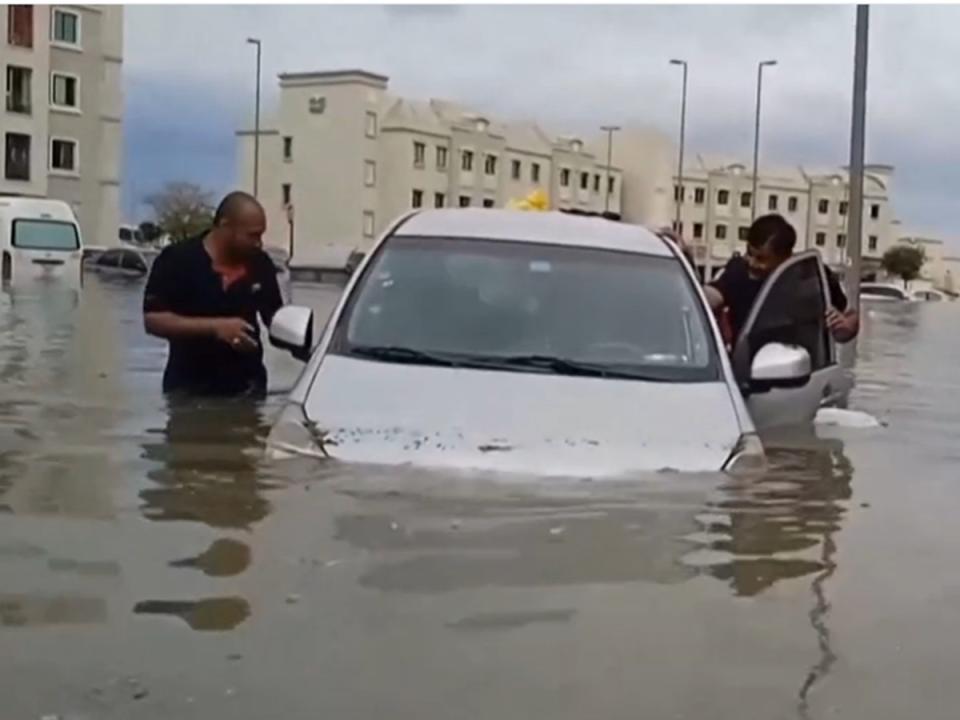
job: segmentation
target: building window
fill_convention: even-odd
[[[790,196],[788,199],[788,211],[792,213],[797,212],[798,208],[798,198],[795,196]]]
[[[875,220],[879,219],[880,213],[880,204],[871,204],[870,215],[871,219]]]
[[[607,191],[609,194],[613,194],[615,190],[615,185],[616,179],[612,176],[608,178],[608,187]]]
[[[365,131],[366,138],[376,138],[378,130],[378,120],[375,112],[368,111],[366,112]]]
[[[560,174],[560,183],[561,187],[569,187],[570,181],[570,170],[566,168],[562,168]]]
[[[485,198],[483,201],[483,207],[486,208],[493,208],[494,206],[494,200],[490,198]]]
[[[289,162],[292,160],[292,153],[293,137],[283,137],[283,157],[284,161]]]
[[[51,140],[50,162],[50,170],[72,173],[76,173],[78,169],[77,145],[76,141],[67,139],[57,139],[55,138]]]
[[[367,187],[374,187],[376,184],[376,165],[375,161],[369,160],[364,160],[364,185]]]
[[[362,217],[363,231],[363,235],[368,238],[372,238],[375,233],[375,216],[373,211],[364,211]]]
[[[28,68],[8,65],[6,69],[6,111],[13,113],[31,114],[31,92],[32,70]]]
[[[848,211],[848,201],[841,201],[838,208],[838,212],[840,216],[846,216]]]
[[[746,226],[738,226],[738,239],[741,241],[746,241],[748,238],[749,228]]]
[[[672,224],[675,231],[682,237],[684,229],[684,224],[681,220],[681,222],[674,221]]]
[[[868,239],[868,251],[876,251],[878,244],[878,237],[874,235],[870,235]]]
[[[778,196],[774,194],[768,195],[768,210],[773,211],[778,211]]]
[[[838,248],[843,248],[846,244],[846,235],[842,233],[837,235],[836,242]]]
[[[535,183],[540,182],[540,173],[541,169],[539,163],[531,163],[531,181]]]
[[[292,197],[292,189],[291,184],[287,183],[281,184],[282,204],[285,208],[291,205]]]
[[[823,232],[817,232],[815,236],[815,244],[819,247],[824,247],[826,240],[826,234]]]
[[[8,27],[7,41],[9,45],[24,48],[33,48],[33,5],[8,5],[7,15]]]
[[[461,154],[461,169],[464,171],[469,172],[473,170],[473,163],[474,153],[469,150],[463,150]]]
[[[423,204],[423,191],[415,188],[412,192],[411,205],[414,208],[421,208]]]
[[[486,175],[491,176],[496,175],[497,167],[497,156],[488,154],[485,158],[484,165],[484,170]]]
[[[822,215],[826,215],[829,211],[829,199],[820,199],[818,202],[818,212]]]
[[[447,169],[448,165],[448,149],[444,146],[438,146],[436,149],[436,165],[437,169],[442,171]]]
[[[17,133],[6,133],[5,140],[4,167],[6,180],[30,181],[30,136]]]
[[[589,189],[590,176],[589,173],[583,172],[580,175],[580,189],[584,191]]]
[[[594,193],[599,193],[601,184],[601,177],[598,173],[594,175],[593,190]]]
[[[693,235],[694,239],[701,239],[703,236],[703,223],[693,223]]]
[[[441,208],[445,207],[445,194],[438,192],[434,194],[434,208]]]
[[[79,106],[78,88],[79,82],[76,76],[61,74],[54,71],[51,78],[51,105],[61,108],[77,109]]]
[[[727,206],[729,203],[729,191],[721,189],[722,190],[718,190],[717,197],[717,204],[721,206]]]
[[[418,168],[423,168],[425,164],[425,159],[426,145],[421,142],[413,142],[414,158],[414,166]]]
[[[459,198],[459,207],[466,208],[471,206],[471,200],[470,196],[465,195],[461,195]]]
[[[77,13],[57,8],[52,11],[52,28],[51,39],[55,42],[73,46],[80,46],[80,17]]]
[[[694,188],[694,200],[695,204],[700,205],[704,204],[705,200],[705,188]]]
[[[514,159],[511,163],[511,176],[513,180],[521,180],[522,170],[521,161]]]
[[[682,202],[684,198],[685,194],[685,188],[681,185],[674,185],[674,202]]]
[[[752,192],[742,192],[740,195],[740,208],[750,208],[752,205]]]
[[[721,240],[726,239],[727,233],[727,226],[723,224],[718,224],[715,228],[715,235],[716,239]]]

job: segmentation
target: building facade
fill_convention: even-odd
[[[0,143],[4,152],[0,173],[0,194],[56,198],[69,202],[76,211],[86,243],[98,245],[116,244],[120,212],[120,183],[123,101],[122,94],[123,6],[75,5],[66,6],[0,5],[0,63],[4,79],[5,100],[0,112]]]
[[[744,161],[696,155],[693,163],[685,167],[681,183],[674,170],[672,192],[674,218],[671,223],[677,228],[676,207],[680,208],[679,228],[694,247],[698,262],[713,271],[721,268],[734,253],[744,253],[747,232],[753,217],[753,172]],[[841,269],[848,265],[847,242],[849,215],[849,175],[845,169],[818,169],[797,166],[784,168],[762,167],[757,179],[756,216],[776,212],[787,219],[797,231],[797,250],[817,249],[830,266]],[[891,198],[893,168],[885,165],[869,165],[865,172],[862,230],[862,255],[866,272],[875,271],[884,252],[896,241]]]
[[[621,171],[583,138],[551,136],[534,123],[508,123],[442,100],[419,101],[390,95],[386,77],[360,70],[282,74],[279,107],[275,117],[260,132],[258,195],[268,214],[267,244],[292,250],[292,266],[313,268],[342,267],[352,250],[366,251],[377,236],[406,211],[421,207],[501,207],[538,189],[547,193],[553,207],[599,212],[621,210]],[[238,131],[240,188],[253,190],[255,132]]]

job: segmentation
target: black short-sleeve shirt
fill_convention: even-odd
[[[266,388],[266,373],[259,333],[258,316],[266,326],[283,303],[273,262],[266,253],[259,252],[250,259],[245,276],[225,287],[222,277],[215,269],[201,237],[172,245],[163,250],[152,266],[145,290],[143,312],[170,312],[187,317],[242,318],[254,328],[258,347],[255,352],[240,352],[214,337],[195,337],[169,340],[169,356],[163,380],[164,392],[184,392],[207,395],[231,395],[263,392]]]
[[[734,339],[738,336],[763,285],[764,280],[751,277],[746,259],[740,256],[730,259],[719,277],[710,284],[721,293],[729,310]],[[837,276],[830,268],[825,267],[831,306],[842,312],[847,309],[848,301]]]

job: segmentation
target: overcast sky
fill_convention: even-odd
[[[278,72],[358,67],[389,75],[391,91],[415,97],[454,99],[509,118],[529,118],[557,132],[590,132],[603,123],[652,125],[675,134],[679,115],[680,70],[667,64],[671,56],[689,60],[688,150],[751,157],[756,61],[774,58],[781,64],[765,73],[762,157],[770,162],[839,165],[848,161],[854,22],[854,7],[810,6],[526,6],[168,6],[127,6],[125,46],[125,207],[168,180],[188,178],[218,192],[235,182],[235,128],[252,123],[255,49],[244,42],[251,34],[263,39],[265,108],[276,98],[275,77]],[[907,227],[958,239],[954,195],[960,186],[960,83],[960,45],[954,38],[960,23],[960,6],[874,6],[871,11],[867,161],[896,165],[893,199],[897,213]]]

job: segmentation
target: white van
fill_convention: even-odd
[[[0,197],[0,278],[4,283],[16,285],[32,281],[64,281],[75,287],[80,286],[83,248],[80,228],[73,210],[66,202],[42,198]]]

